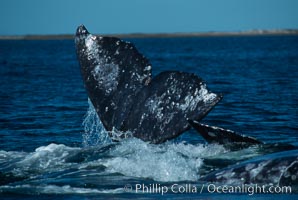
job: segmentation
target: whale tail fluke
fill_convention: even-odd
[[[85,27],[82,25],[77,28],[75,39],[77,56],[78,58],[85,87],[89,97],[103,125],[107,131],[115,130],[125,132],[130,131],[133,136],[152,143],[161,143],[176,137],[190,128],[187,118],[200,120],[207,115],[210,110],[221,100],[222,96],[218,94],[210,92],[202,79],[194,74],[175,71],[169,71],[163,72],[153,77],[151,72],[152,68],[149,60],[140,53],[133,44],[114,37],[102,37],[90,34]]]

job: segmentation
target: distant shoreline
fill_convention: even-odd
[[[189,37],[223,37],[228,36],[226,37],[233,36],[271,36],[294,35],[298,35],[298,29],[287,29],[283,30],[254,30],[250,31],[230,32],[205,32],[183,33],[142,33],[120,34],[102,34],[99,36],[106,36],[122,38],[176,38],[180,37],[184,38]],[[0,34],[0,40],[67,40],[74,39],[74,34],[63,34],[57,35],[59,34],[55,35],[27,35],[5,36],[1,36]],[[100,34],[95,34],[98,35]]]

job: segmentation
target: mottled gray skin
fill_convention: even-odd
[[[163,72],[152,79],[151,72],[151,65],[149,61],[137,51],[133,44],[111,37],[100,37],[91,35],[82,24],[77,30],[75,39],[77,55],[80,65],[85,87],[92,102],[106,130],[110,131],[114,129],[125,132],[129,131],[136,137],[152,143],[161,143],[178,136],[190,128],[187,119],[200,120],[220,101],[221,96],[208,91],[201,78],[193,74],[181,72]]]
[[[147,84],[150,82],[151,71],[149,62],[145,57],[138,53],[134,46],[131,44],[115,38],[109,37],[97,37],[90,34],[88,32],[84,26],[80,26],[77,30],[75,39],[77,55],[81,68],[81,72],[88,95],[94,106],[106,130],[110,131],[114,128],[121,130],[123,126],[123,123],[132,108],[134,102],[138,92]]]
[[[291,185],[292,186],[298,186],[298,173],[297,169],[298,159],[298,150],[293,150],[289,151],[285,151],[278,153],[270,154],[239,163],[220,170],[216,171],[205,176],[201,178],[202,181],[222,183],[234,185],[249,184],[258,184],[269,185],[269,184],[285,186]]]
[[[283,172],[280,177],[279,183],[277,184],[282,185],[293,185],[298,186],[298,156],[296,156],[296,161],[292,162]]]

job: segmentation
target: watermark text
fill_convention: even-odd
[[[199,194],[203,193],[218,194],[235,194],[233,193],[242,194],[246,194],[250,195],[259,194],[289,194],[293,192],[291,186],[279,186],[267,185],[251,184],[233,185],[229,185],[221,184],[223,185],[215,184],[211,183],[211,184],[180,184],[165,185],[156,183],[152,184],[143,184],[139,183],[141,184],[136,184],[132,185],[128,184],[123,187],[126,192],[131,192],[147,194],[159,194],[163,195],[168,193],[181,194]]]

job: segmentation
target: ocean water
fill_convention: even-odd
[[[159,38],[128,39],[152,62],[154,75],[166,70],[176,70],[194,73],[203,78],[211,91],[223,94],[224,98],[201,122],[229,129],[257,138],[267,144],[237,150],[214,144],[208,144],[192,129],[173,141],[157,145],[150,144],[135,138],[129,138],[117,143],[112,142],[102,127],[85,91],[75,53],[74,40],[34,40],[0,41],[0,199],[50,199],[54,198],[77,199],[127,199],[131,198],[148,199],[183,199],[187,198],[204,199],[250,198],[259,199],[286,198],[293,199],[297,198],[298,190],[294,186],[291,194],[262,194],[234,193],[226,194],[210,193],[204,188],[208,183],[200,179],[209,173],[246,160],[268,155],[274,158],[275,152],[282,152],[286,155],[290,150],[298,148],[298,97],[297,93],[298,83],[298,36],[252,36],[248,37]],[[189,184],[198,189],[198,192],[182,191],[168,191],[162,195],[160,191],[135,192],[138,184],[150,187],[170,188],[175,184],[185,188]]]

